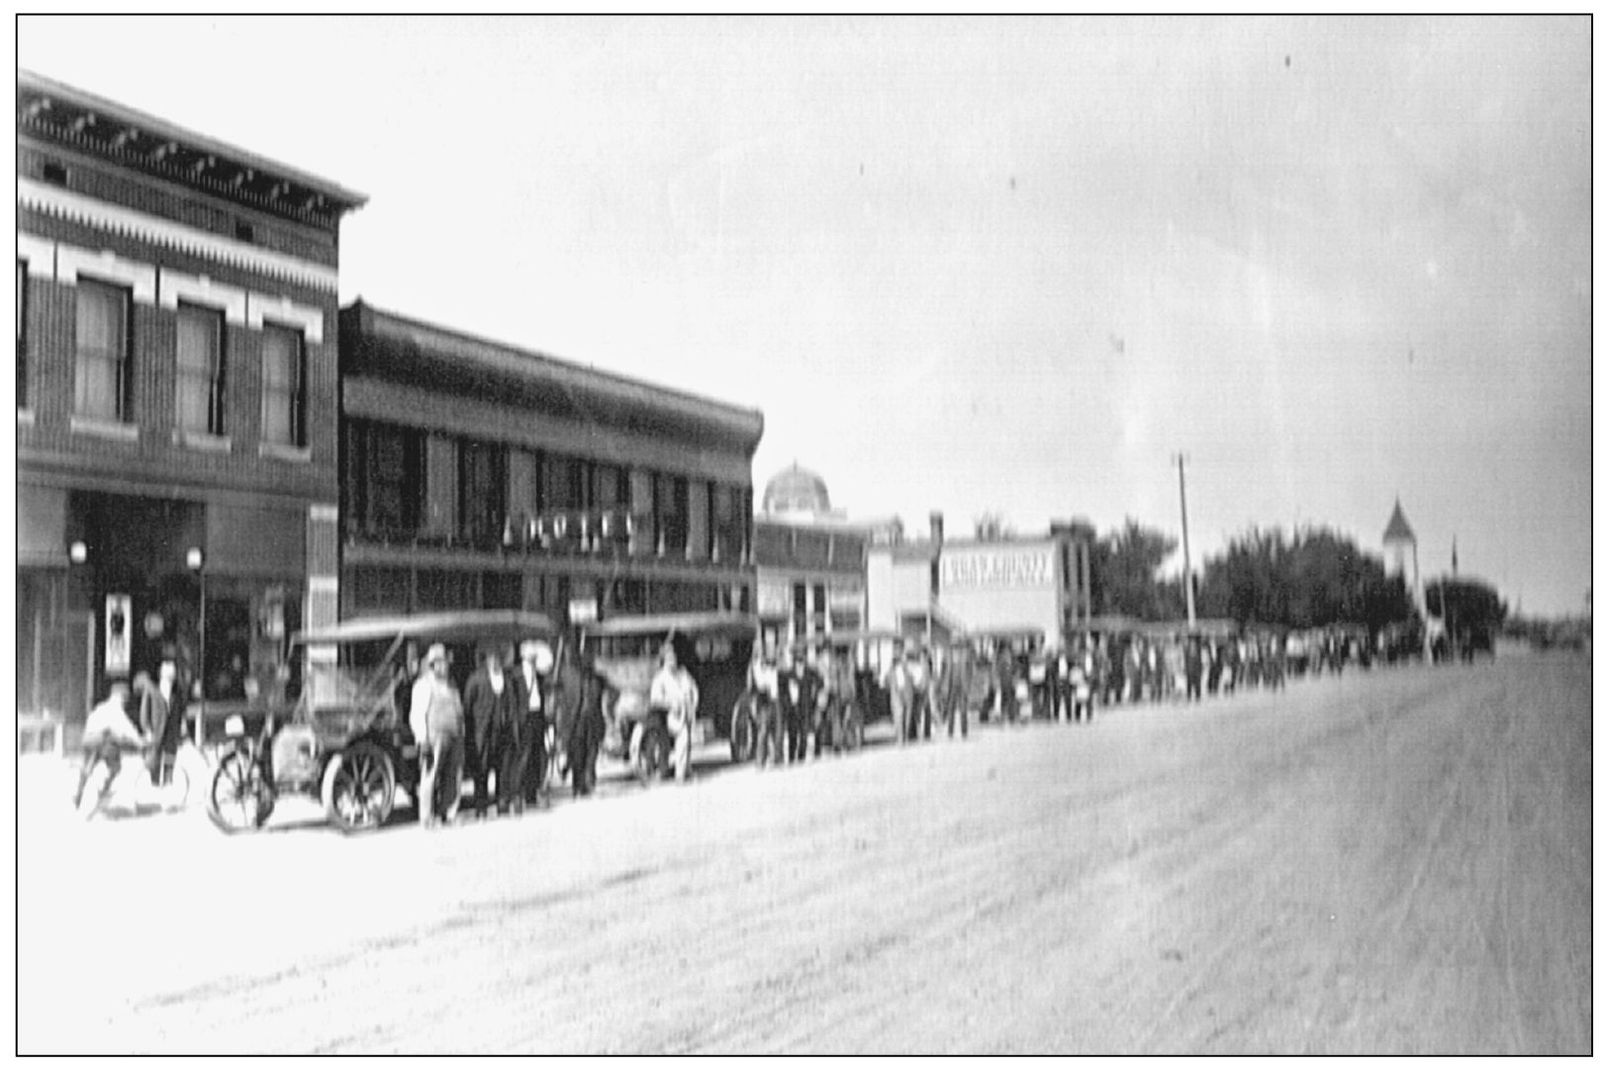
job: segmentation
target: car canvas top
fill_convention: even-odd
[[[473,610],[462,611],[351,619],[326,628],[297,633],[291,643],[309,646],[339,644],[401,638],[427,638],[443,642],[461,642],[484,638],[500,638],[518,635],[551,636],[559,631],[545,614],[516,610]]]

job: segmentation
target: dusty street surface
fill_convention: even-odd
[[[407,826],[353,839],[308,827],[229,839],[198,815],[83,825],[26,816],[19,829],[19,1045],[21,1052],[507,1052],[1588,1052],[1591,1041],[1591,661],[1520,654],[1470,668],[1416,668],[1347,675],[1205,704],[1117,710],[1091,726],[1038,725],[763,773],[746,767],[507,820],[431,832]]]

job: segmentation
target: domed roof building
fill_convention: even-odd
[[[825,482],[819,474],[801,467],[796,462],[773,476],[766,485],[762,499],[762,512],[767,514],[804,513],[814,515],[832,515],[831,502]]]
[[[899,526],[897,517],[852,521],[843,510],[834,510],[824,478],[796,463],[776,473],[765,486],[754,522],[754,551],[759,615],[788,642],[861,628],[864,617],[866,548],[874,540],[888,541]]]

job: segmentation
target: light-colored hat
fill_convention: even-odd
[[[520,651],[522,659],[528,659],[533,661],[536,671],[540,674],[545,674],[551,670],[554,664],[554,657],[552,649],[547,642],[540,640],[527,640],[521,643]]]

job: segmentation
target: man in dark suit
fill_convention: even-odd
[[[488,803],[488,781],[494,774],[497,780],[497,807],[500,814],[507,814],[514,795],[512,787],[520,780],[514,766],[518,755],[517,738],[520,710],[516,703],[516,688],[509,674],[504,672],[501,651],[489,644],[481,652],[481,663],[467,682],[464,692],[464,707],[469,729],[470,747],[476,758],[473,770],[475,789],[474,809],[478,817],[484,817]]]
[[[515,771],[509,782],[512,803],[517,812],[523,809],[529,795],[533,801],[539,800],[548,763],[545,739],[548,715],[547,702],[548,680],[553,668],[553,654],[548,644],[539,640],[528,640],[521,643],[519,663],[512,675],[515,689],[515,706],[518,716]]]
[[[183,696],[177,684],[177,669],[175,659],[170,655],[165,655],[160,663],[157,685],[145,690],[141,702],[138,727],[156,744],[147,759],[153,784],[161,785],[163,760],[165,756],[175,756],[183,733]]]
[[[550,705],[558,719],[560,745],[565,746],[574,797],[590,796],[596,784],[596,760],[606,729],[603,708],[605,697],[604,681],[594,669],[591,650],[581,650],[563,660],[555,674],[556,678]]]

